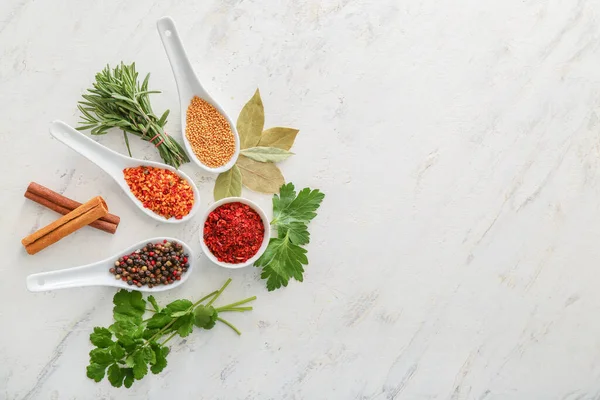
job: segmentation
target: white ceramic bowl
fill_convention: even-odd
[[[214,263],[224,268],[235,269],[242,268],[253,264],[265,251],[268,245],[270,237],[270,222],[265,213],[257,204],[247,199],[239,197],[229,197],[217,201],[208,208],[203,216],[200,232],[200,241],[202,250],[207,257]],[[205,243],[203,238],[204,232],[204,226],[209,214],[221,205],[236,202],[246,204],[259,214],[263,222],[264,228],[264,236],[262,244],[257,253],[251,258],[245,262],[234,264],[219,261],[212,253]]]

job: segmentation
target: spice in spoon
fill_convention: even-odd
[[[144,207],[167,219],[171,218],[180,219],[189,214],[194,204],[194,196],[193,191],[188,182],[175,173],[169,170],[147,166],[142,166],[133,168],[125,168],[123,171],[125,180],[134,196],[141,201]]]
[[[117,279],[139,287],[146,285],[150,288],[160,285],[168,285],[180,280],[182,274],[188,271],[189,267],[188,259],[189,255],[184,253],[183,247],[179,242],[164,240],[163,242],[153,243],[148,243],[142,248],[121,257],[115,261],[114,266],[109,271]]]
[[[218,207],[209,214],[204,225],[204,232],[203,234],[205,243],[214,256],[221,262],[236,264],[245,262],[256,254],[263,243],[265,229],[262,219],[258,213],[249,206],[240,202],[233,202],[224,204]]]
[[[188,107],[186,115],[186,136],[193,151],[197,158],[204,164],[209,167],[214,168],[221,167],[231,160],[235,152],[235,138],[231,127],[227,119],[212,105],[206,101],[194,95]]]

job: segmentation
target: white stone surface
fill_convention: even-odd
[[[0,150],[3,163],[0,222],[3,261],[0,265],[0,398],[11,399],[532,399],[592,400],[600,397],[600,293],[599,287],[600,189],[600,2],[595,0],[321,1],[67,1],[1,0],[0,9]],[[224,299],[258,295],[254,312],[231,317],[244,333],[239,339],[224,327],[174,342],[165,373],[146,378],[127,391],[85,377],[91,328],[111,323],[112,288],[91,288],[32,294],[25,289],[25,275],[91,262],[145,238],[160,235],[176,236],[198,247],[198,220],[182,226],[161,225],[140,213],[102,170],[49,137],[48,122],[58,118],[75,125],[78,119],[77,102],[97,71],[108,63],[136,61],[140,71],[151,72],[151,87],[164,91],[152,99],[156,110],[172,109],[167,131],[180,138],[179,113],[176,87],[154,23],[163,14],[174,17],[195,68],[208,89],[234,116],[258,86],[266,106],[266,126],[293,126],[301,130],[293,150],[297,155],[280,165],[287,179],[299,186],[319,187],[328,195],[312,227],[305,283],[291,282],[286,289],[268,293],[255,267],[233,272],[217,268],[201,256],[198,270],[181,289],[159,296],[161,302],[181,297],[196,298],[216,288],[230,276],[234,280]],[[25,255],[19,239],[57,217],[22,197],[28,182],[36,181],[81,201],[100,194],[123,222],[115,236],[85,228],[35,256]],[[211,203],[214,176],[207,176],[190,164],[183,169],[197,178],[205,208]],[[97,139],[112,149],[125,152],[121,134],[115,133]],[[132,143],[135,155],[157,160],[156,152],[136,139]],[[269,209],[271,197],[244,191],[245,195]]]

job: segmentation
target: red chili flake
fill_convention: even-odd
[[[204,225],[204,241],[208,248],[219,261],[235,264],[244,262],[251,258],[257,253],[263,242],[265,228],[262,220],[259,214],[248,205],[238,202],[234,202],[221,205],[210,213]]]
[[[155,213],[168,219],[172,217],[180,219],[189,214],[194,204],[194,198],[192,189],[186,180],[170,170],[145,166],[131,168],[125,168],[123,171],[125,179],[133,195],[142,203],[144,207],[149,209]]]

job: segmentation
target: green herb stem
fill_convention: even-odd
[[[256,296],[252,296],[252,297],[233,303],[223,306],[218,308],[217,311],[219,311],[222,309],[232,308],[237,306],[240,305],[256,300]]]
[[[242,312],[249,311],[253,310],[253,307],[236,307],[234,308],[220,308],[216,309],[218,313],[225,312]]]
[[[217,320],[223,323],[228,326],[233,330],[239,335],[241,335],[241,333],[234,325],[227,321],[219,317],[218,316]]]
[[[225,283],[219,290],[216,294],[209,302],[207,305],[207,306],[211,306],[218,298],[223,292],[232,280],[230,277]]]
[[[177,332],[173,332],[166,340],[161,343],[161,346],[163,346],[168,342],[176,335],[177,335]]]

